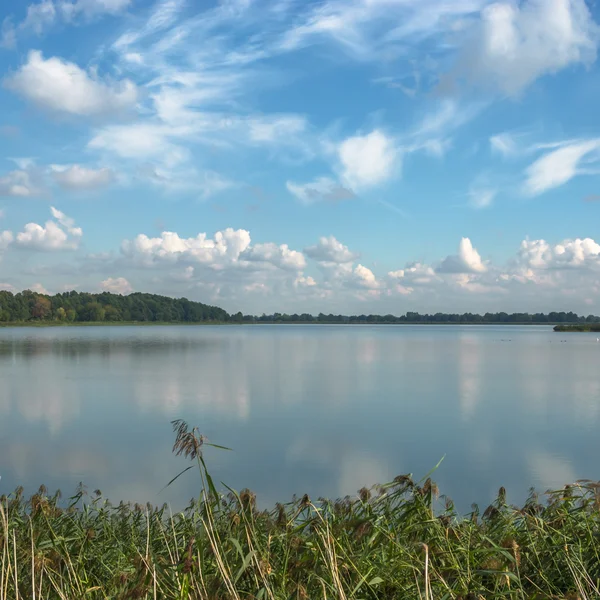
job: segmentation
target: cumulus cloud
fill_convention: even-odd
[[[477,251],[473,246],[469,238],[462,238],[459,247],[458,255],[452,255],[445,258],[437,270],[440,273],[481,273],[486,271],[486,267]]]
[[[537,195],[565,184],[577,175],[593,173],[597,174],[600,170],[590,168],[590,164],[600,162],[600,138],[586,140],[580,140],[566,143],[539,158],[527,168],[525,173],[526,177],[524,188],[525,193],[532,196]]]
[[[312,276],[307,276],[299,275],[294,281],[294,287],[299,288],[310,288],[314,287],[318,284]]]
[[[41,251],[64,250],[72,250],[78,248],[80,242],[83,234],[81,228],[75,226],[74,221],[63,213],[51,206],[51,210],[54,220],[47,221],[44,226],[34,223],[29,223],[24,227],[24,231],[17,234],[16,239],[17,246]]]
[[[311,204],[321,201],[339,201],[353,198],[355,195],[353,191],[343,186],[338,182],[328,177],[320,177],[311,182],[301,184],[290,181],[286,181],[286,186],[289,192],[304,204]]]
[[[321,237],[316,245],[310,246],[304,249],[304,253],[310,258],[319,262],[342,264],[343,263],[350,263],[358,258],[358,254],[351,252],[347,246],[343,244],[332,235]]]
[[[76,164],[71,165],[52,165],[50,169],[53,175],[54,180],[64,189],[80,191],[97,189],[109,185],[114,179],[114,172],[109,168],[92,169]]]
[[[132,287],[128,280],[122,277],[114,278],[109,277],[105,280],[101,282],[100,286],[103,291],[105,291],[117,294],[126,295],[130,294],[134,291]]]
[[[510,96],[516,96],[540,76],[553,74],[572,65],[588,65],[595,62],[599,37],[599,30],[584,0],[526,0],[518,4],[510,2],[496,2],[484,8],[481,13],[481,18],[473,43],[467,46],[464,66],[466,74],[472,81],[483,82]]]
[[[518,263],[530,269],[560,269],[590,267],[600,267],[600,245],[590,238],[580,239],[580,238],[565,240],[557,244],[552,245],[542,239],[538,240],[523,240],[518,255]]]
[[[237,261],[242,253],[249,247],[251,242],[250,233],[245,230],[228,228],[217,232],[211,240],[206,233],[201,233],[192,238],[181,238],[176,232],[163,232],[160,237],[151,238],[144,234],[140,234],[133,240],[125,240],[122,245],[122,251],[125,256],[139,260],[144,263],[151,263],[163,261],[172,262],[184,259],[194,262],[209,264],[218,264],[222,262]]]
[[[287,244],[278,245],[273,243],[266,243],[262,244],[258,244],[246,249],[240,256],[241,260],[269,263],[282,269],[301,270],[306,267],[306,261],[302,253],[294,250],[290,250]]]
[[[352,189],[356,191],[382,184],[391,178],[396,172],[400,163],[400,152],[395,141],[380,130],[377,129],[366,135],[358,135],[350,137],[341,142],[337,148],[338,158],[340,162],[342,180]]]
[[[42,108],[78,116],[93,116],[115,114],[131,109],[135,105],[138,95],[136,85],[126,79],[119,82],[103,81],[93,72],[87,72],[75,64],[56,57],[45,59],[40,51],[33,50],[29,53],[26,63],[15,73],[5,80],[5,85]]]
[[[404,278],[412,285],[425,285],[431,283],[437,279],[435,271],[431,266],[418,262],[411,262],[403,270]]]
[[[358,264],[352,272],[352,276],[348,280],[349,285],[355,285],[362,288],[373,289],[377,289],[381,286],[379,282],[372,271],[368,268],[360,264]]]

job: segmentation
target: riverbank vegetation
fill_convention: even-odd
[[[333,501],[301,497],[267,511],[258,509],[255,496],[247,490],[219,496],[201,455],[206,440],[180,420],[175,422],[175,452],[195,462],[200,474],[200,495],[181,513],[171,514],[166,506],[113,505],[98,491],[88,497],[82,489],[66,502],[42,488],[28,500],[23,499],[22,490],[0,500],[0,600],[101,599],[298,600],[329,599],[343,600],[442,599],[584,599],[600,597],[600,484],[585,481],[548,493],[542,503],[533,492],[522,508],[509,505],[503,488],[494,502],[482,512],[475,505],[470,515],[458,516],[450,499],[439,498],[431,478],[417,483],[409,476],[400,476],[389,484],[361,490],[356,497]]]
[[[565,325],[557,325],[554,327],[554,331],[559,332],[600,332],[600,323],[585,323],[587,324]]]
[[[572,312],[528,313],[486,313],[482,315],[470,313],[449,313],[421,314],[417,312],[408,312],[402,316],[386,315],[337,315],[320,313],[316,316],[308,313],[298,314],[277,313],[259,316],[245,315],[241,312],[231,314],[221,308],[182,298],[177,299],[153,294],[133,293],[126,296],[106,292],[95,294],[72,291],[49,296],[29,291],[14,294],[7,291],[0,291],[0,325],[24,324],[30,325],[109,324],[239,323],[261,323],[284,324],[298,323],[343,324],[573,324],[600,324],[600,317],[592,315],[580,316]]]

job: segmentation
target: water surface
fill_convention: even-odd
[[[472,502],[487,503],[503,484],[514,502],[522,501],[532,485],[541,491],[583,478],[600,479],[597,458],[600,443],[597,429],[600,409],[600,347],[595,334],[558,334],[549,327],[488,326],[388,326],[264,325],[232,326],[0,328],[0,494],[22,485],[31,492],[41,484],[70,493],[80,480],[114,500],[169,502],[180,509],[197,491],[197,478],[190,472],[160,494],[160,490],[186,463],[170,454],[173,439],[169,421],[180,417],[197,426],[211,441],[234,448],[233,452],[207,451],[206,456],[214,478],[238,489],[250,487],[263,505],[288,500],[293,493],[336,498],[409,471],[419,478],[446,456],[434,477],[440,486],[465,511]]]

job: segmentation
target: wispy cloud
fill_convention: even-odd
[[[355,193],[330,177],[320,177],[311,182],[301,184],[290,181],[286,182],[286,186],[289,192],[295,196],[302,203],[307,205],[322,201],[333,202],[355,198]]]
[[[547,191],[565,184],[577,175],[592,174],[600,174],[600,169],[596,166],[600,159],[600,138],[586,140],[570,141],[545,154],[529,166],[525,172],[525,181],[523,185],[524,192],[531,196],[538,195]]]
[[[87,20],[104,15],[115,15],[122,12],[131,5],[131,0],[41,0],[40,2],[29,4],[24,19],[15,24],[13,18],[7,16],[2,27],[2,35],[0,39],[0,45],[7,47],[14,47],[21,36],[33,33],[38,36],[59,22],[74,24],[82,17]]]

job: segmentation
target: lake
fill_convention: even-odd
[[[80,481],[110,498],[184,506],[198,491],[198,476],[191,470],[165,490],[160,489],[189,463],[171,454],[173,439],[170,421],[181,417],[197,427],[210,441],[233,448],[233,453],[208,448],[204,454],[214,478],[237,489],[252,488],[263,506],[290,499],[293,493],[334,498],[355,493],[361,486],[384,482],[406,472],[420,479],[445,456],[433,478],[464,512],[472,502],[489,503],[501,485],[507,488],[509,501],[522,502],[533,485],[539,492],[584,478],[599,479],[600,346],[594,333],[560,334],[545,326],[395,326],[259,325],[231,326],[0,328],[0,493],[9,493],[21,484],[31,493],[41,484],[70,496]]]

